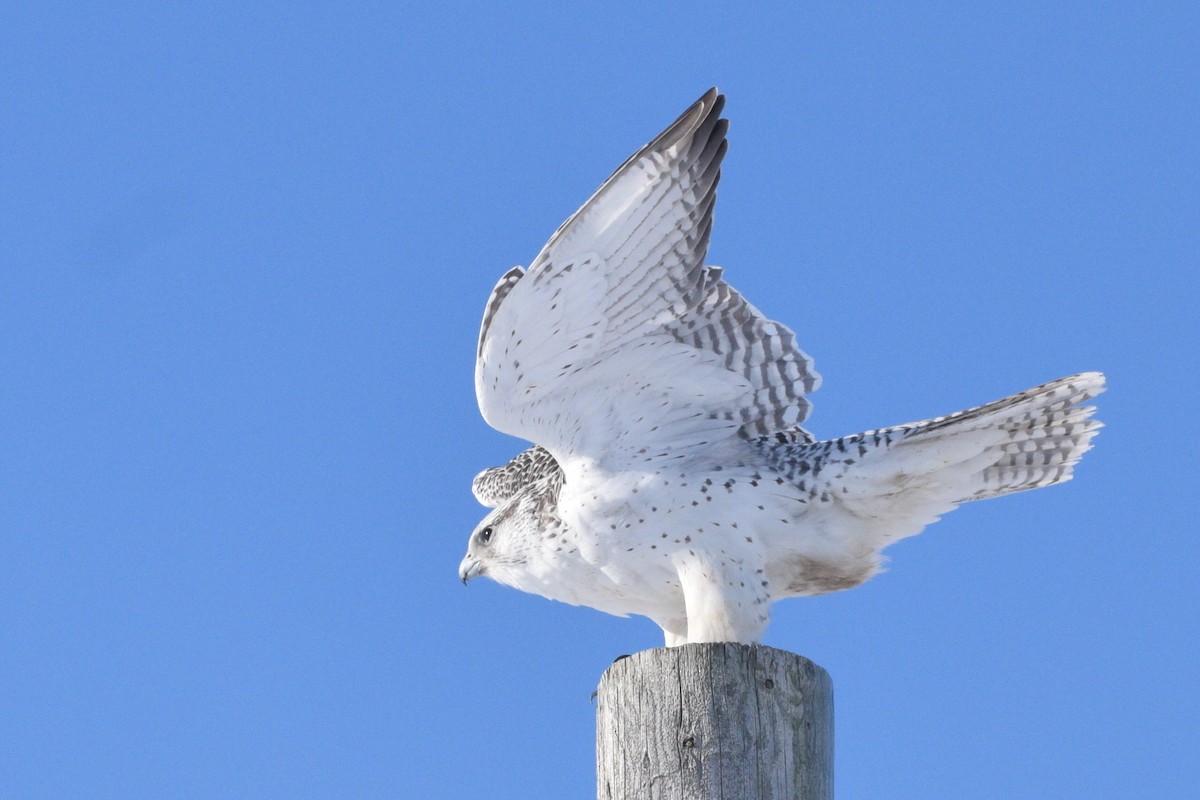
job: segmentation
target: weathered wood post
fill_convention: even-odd
[[[833,793],[833,712],[831,679],[822,668],[799,655],[763,646],[725,643],[688,645],[644,651],[614,663],[602,676],[598,691],[597,726],[597,775],[599,800],[831,800]]]

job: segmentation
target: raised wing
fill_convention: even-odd
[[[476,371],[476,391],[483,417],[496,429],[543,444],[562,463],[580,456],[627,468],[633,462],[683,456],[691,449],[737,433],[750,437],[789,427],[804,418],[808,406],[802,395],[816,386],[817,377],[787,329],[766,319],[721,279],[719,270],[704,268],[727,125],[719,116],[724,99],[712,89],[655,139],[627,160],[551,238],[526,273],[511,270],[492,293],[481,330]]]

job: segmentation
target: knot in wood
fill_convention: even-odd
[[[684,739],[682,743],[682,747],[686,749],[695,748],[695,740],[693,736],[689,736]]]

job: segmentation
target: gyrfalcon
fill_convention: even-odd
[[[880,570],[882,549],[919,531],[959,504],[1066,481],[1100,425],[1087,402],[1104,390],[1104,376],[1093,372],[1063,378],[979,407],[929,420],[819,442],[802,427],[820,378],[786,326],[765,317],[724,280],[722,269],[705,265],[720,167],[727,145],[722,96],[713,88],[627,161],[554,233],[526,271],[516,266],[502,277],[486,303],[478,345],[475,381],[480,412],[491,427],[537,444],[502,466],[485,470],[473,480],[474,495],[492,510],[471,534],[459,574],[464,582],[481,574],[514,588],[617,615],[642,614],[661,626],[668,646],[692,642],[757,642],[767,627],[771,603],[786,597],[822,594],[857,586]]]

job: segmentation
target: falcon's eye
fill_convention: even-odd
[[[483,544],[489,543],[493,534],[493,528],[489,526],[481,530],[478,535],[479,541]]]

